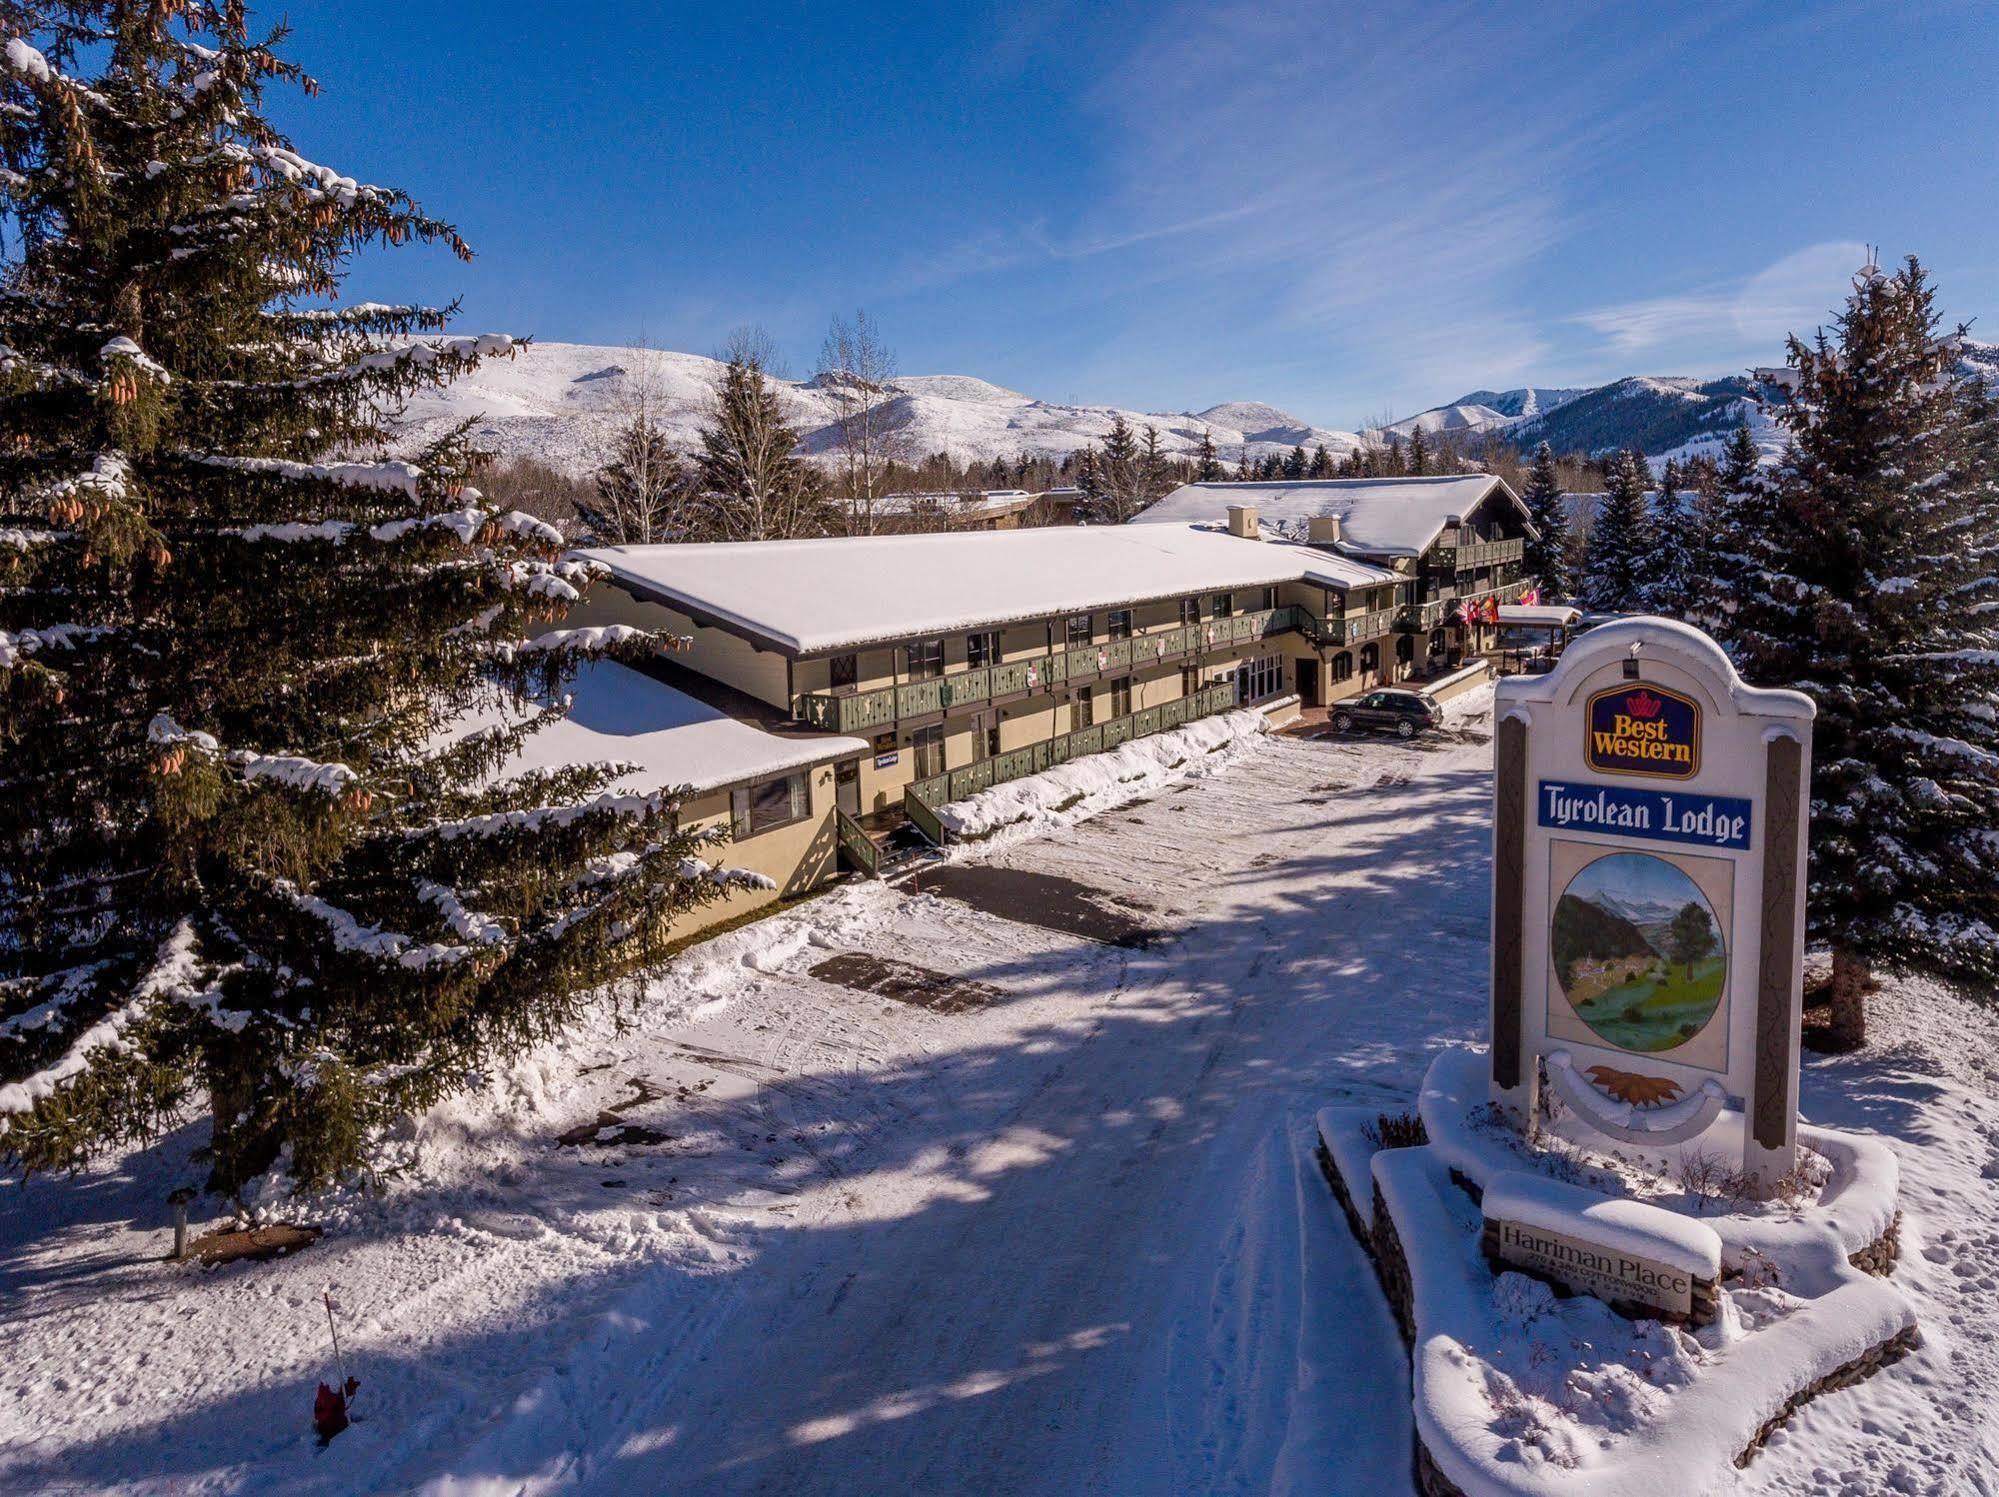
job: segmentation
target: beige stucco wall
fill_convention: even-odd
[[[811,811],[805,819],[741,840],[724,842],[707,859],[719,866],[750,869],[776,881],[776,890],[731,888],[722,898],[679,918],[671,929],[676,938],[695,933],[776,900],[806,893],[829,880],[837,870],[837,845],[833,817],[835,802],[834,766],[828,764],[808,770]],[[730,792],[725,790],[695,797],[682,806],[681,824],[690,829],[731,825]]]
[[[691,639],[691,647],[672,653],[677,662],[789,713],[791,706],[786,657],[774,651],[760,651],[739,636],[714,628],[696,626],[686,615],[660,604],[640,600],[608,583],[598,583],[570,612],[564,627],[592,627],[620,623]]]

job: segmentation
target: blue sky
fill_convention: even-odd
[[[292,51],[325,86],[320,100],[277,110],[304,152],[362,178],[401,185],[462,227],[480,255],[471,267],[415,251],[368,261],[351,284],[356,295],[463,295],[466,329],[711,352],[740,324],[766,326],[797,372],[808,372],[831,314],[865,306],[911,373],[969,372],[1042,397],[1173,411],[1256,398],[1333,427],[1423,408],[1480,386],[1593,382],[1628,373],[1717,373],[1778,359],[1782,332],[1824,319],[1869,241],[1932,265],[1951,313],[1999,339],[1999,7],[1981,3],[1694,5],[1134,5],[716,6],[312,0],[291,11]]]

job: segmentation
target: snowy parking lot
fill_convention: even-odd
[[[1483,1039],[1491,760],[1479,699],[1455,706],[1452,732],[1431,742],[1261,740],[1219,775],[1179,781],[1078,824],[972,851],[956,867],[1001,873],[943,885],[989,906],[1034,877],[1139,932],[1134,940],[1094,940],[1069,919],[1027,923],[941,894],[931,867],[894,886],[856,884],[687,952],[623,1006],[434,1113],[396,1144],[400,1173],[324,1205],[327,1238],[294,1259],[209,1270],[165,1268],[165,1190],[185,1177],[196,1130],[86,1177],[15,1184],[0,1232],[0,1489],[792,1492],[1391,1492],[1406,1489],[1410,1439],[1405,1357],[1364,1263],[1312,1161],[1312,1114],[1330,1101],[1405,1106],[1431,1052]],[[1932,1339],[1890,1377],[1818,1404],[1747,1475],[1767,1491],[1992,1490],[1995,1351],[1982,1306],[1999,1282],[1990,1027],[1937,994],[1934,1009],[1888,1013],[1877,1053],[1806,1067],[1805,1112],[1904,1140],[1907,1277]],[[360,1421],[322,1452],[307,1423],[313,1385],[333,1375],[320,1296],[331,1282]]]

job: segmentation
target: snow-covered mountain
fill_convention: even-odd
[[[723,364],[698,355],[593,345],[535,342],[511,360],[494,360],[442,392],[428,392],[412,400],[402,425],[415,438],[430,437],[469,417],[478,443],[507,457],[533,457],[569,473],[584,475],[601,464],[638,371],[648,367],[662,398],[665,428],[682,451],[698,446],[698,431],[712,412]],[[1198,413],[1151,413],[1040,400],[964,374],[898,377],[887,415],[914,458],[945,450],[961,462],[1027,454],[1059,458],[1103,439],[1120,413],[1136,431],[1154,425],[1168,454],[1194,453],[1205,432],[1228,463],[1246,449],[1251,458],[1324,444],[1337,459],[1359,442],[1352,433],[1318,427],[1278,408],[1256,403],[1221,404]],[[827,379],[778,382],[779,396],[810,454],[831,449],[836,405]]]

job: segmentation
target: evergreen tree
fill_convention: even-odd
[[[1406,464],[1404,450],[1399,435],[1390,432],[1385,449],[1380,455],[1378,471],[1379,476],[1406,476],[1408,470]]]
[[[1740,598],[1731,642],[1751,680],[1805,690],[1815,701],[1808,910],[1810,933],[1832,947],[1835,1028],[1849,1044],[1864,1041],[1864,997],[1872,964],[1892,961],[1987,980],[1999,971],[1999,607],[1999,445],[1988,391],[1959,372],[1953,338],[1942,336],[1927,275],[1913,257],[1892,275],[1863,271],[1831,337],[1791,341],[1789,362],[1800,374],[1796,399],[1779,413],[1791,443],[1770,481],[1762,526],[1742,536]]]
[[[310,82],[220,0],[41,0],[0,5],[0,246],[0,643],[0,1151],[35,1169],[75,1165],[105,1146],[149,1138],[207,1103],[209,1184],[232,1192],[282,1159],[299,1182],[318,1185],[364,1163],[375,1131],[556,1029],[596,987],[664,949],[668,920],[715,893],[714,882],[678,871],[699,840],[676,832],[670,797],[600,795],[611,775],[588,766],[495,780],[586,649],[646,653],[642,632],[553,629],[593,569],[562,558],[560,534],[520,513],[495,513],[466,482],[468,449],[456,432],[405,462],[380,455],[401,401],[513,350],[507,337],[446,337],[447,312],[417,306],[329,305],[357,248],[416,240],[470,255],[457,233],[398,190],[369,186],[299,155],[262,112],[266,89]],[[474,708],[492,725],[445,743]]]
[[[1282,477],[1282,461],[1274,454],[1267,454],[1258,464],[1258,478],[1265,481],[1276,481]]]
[[[1144,505],[1147,485],[1154,480],[1148,470],[1148,459],[1135,434],[1121,414],[1114,414],[1112,425],[1100,447],[1090,450],[1094,482],[1084,490],[1078,512],[1088,523],[1121,524],[1133,517]],[[1156,433],[1151,443],[1156,457]]]
[[[1752,564],[1750,553],[1770,525],[1770,495],[1762,474],[1761,457],[1745,417],[1738,421],[1712,480],[1712,496],[1696,502],[1696,511],[1705,526],[1703,553],[1691,564],[1694,570],[1690,599],[1682,617],[1730,645],[1736,637],[1741,578]]]
[[[1255,475],[1255,471],[1245,445],[1239,448],[1239,456],[1235,474],[1235,482],[1249,482]]]
[[[1411,431],[1407,448],[1406,471],[1411,476],[1425,476],[1430,470],[1430,454],[1428,438],[1421,426],[1417,425]]]
[[[1641,454],[1627,451],[1614,454],[1605,464],[1606,490],[1598,503],[1588,542],[1581,596],[1584,607],[1601,612],[1633,612],[1645,608],[1646,584],[1653,564],[1656,540],[1647,507],[1648,470]]]
[[[1105,504],[1103,477],[1096,449],[1087,445],[1075,454],[1073,479],[1078,495],[1076,511],[1080,523],[1094,523],[1103,511]]]
[[[1334,476],[1334,465],[1325,444],[1319,444],[1315,449],[1307,475],[1313,479],[1329,479]]]
[[[759,356],[739,350],[726,363],[714,424],[701,432],[703,450],[699,458],[698,538],[737,541],[777,539],[826,534],[833,526],[819,470],[797,455],[800,435],[784,418],[778,397]]]
[[[1225,477],[1225,470],[1220,462],[1211,434],[1204,429],[1197,452],[1194,481],[1204,483],[1219,482]]]
[[[1293,449],[1283,458],[1282,475],[1284,479],[1294,481],[1304,479],[1307,469],[1307,458],[1303,447],[1294,445]]]
[[[1137,465],[1137,486],[1132,514],[1140,512],[1162,497],[1175,486],[1174,467],[1161,448],[1160,435],[1156,427],[1148,424],[1145,430],[1144,442]]]
[[[1535,580],[1545,602],[1566,601],[1573,590],[1568,558],[1571,546],[1569,514],[1551,445],[1544,441],[1536,448],[1528,480],[1522,496],[1537,535],[1527,539],[1524,549],[1524,571]]]
[[[1645,574],[1643,605],[1648,612],[1670,617],[1683,617],[1689,605],[1694,579],[1692,550],[1694,546],[1693,516],[1681,491],[1681,475],[1677,462],[1669,458],[1663,466],[1652,511],[1655,541]]]

